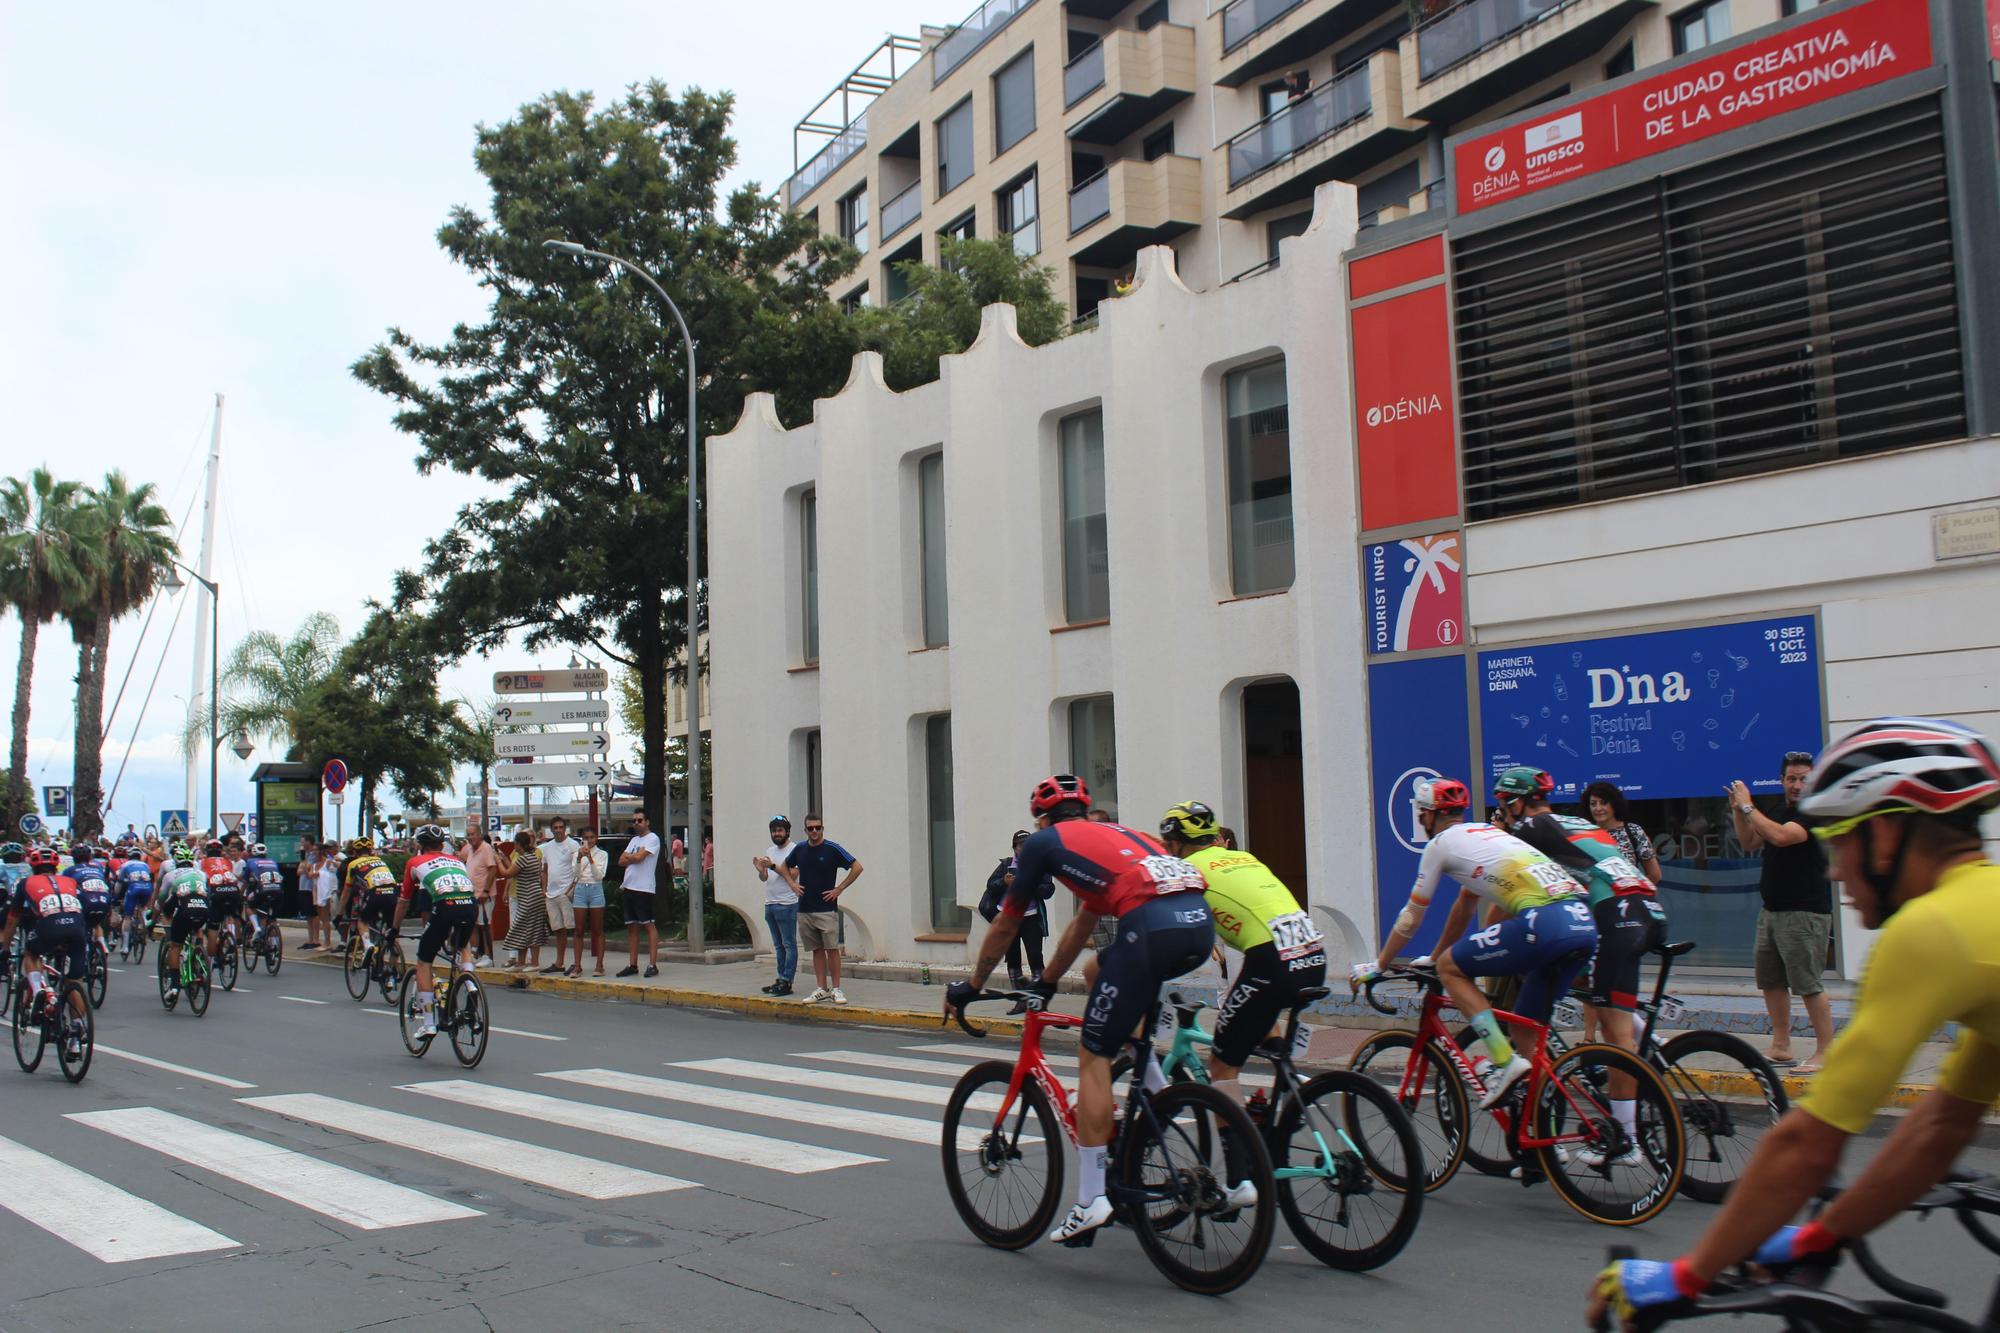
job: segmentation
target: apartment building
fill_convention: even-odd
[[[1356,185],[1364,229],[1439,207],[1447,137],[1815,8],[1822,0],[1097,0],[989,0],[955,25],[887,39],[798,124],[785,200],[865,252],[861,267],[832,294],[850,305],[898,300],[897,262],[938,259],[938,236],[1007,237],[1056,273],[1058,290],[1083,320],[1130,274],[1139,249],[1171,244],[1183,282],[1202,291],[1276,265],[1281,241],[1307,226],[1314,188],[1334,179]]]

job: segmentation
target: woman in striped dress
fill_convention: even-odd
[[[536,848],[534,831],[525,827],[516,836],[516,854],[510,884],[511,923],[503,944],[515,951],[511,970],[533,970],[539,967],[539,950],[551,937],[544,903],[542,858]]]

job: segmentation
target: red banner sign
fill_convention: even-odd
[[[1987,23],[1990,54],[1996,60],[2000,60],[2000,0],[1987,0]]]
[[[1362,528],[1370,530],[1449,518],[1458,512],[1451,340],[1444,284],[1438,284],[1350,311]]]
[[[1927,0],[1875,0],[1649,78],[1637,80],[1550,116],[1473,138],[1455,146],[1453,168],[1459,212],[1467,213],[1929,68],[1933,59]],[[1989,12],[2000,17],[2000,0],[1988,0]],[[1996,54],[2000,54],[2000,29],[1996,29]]]

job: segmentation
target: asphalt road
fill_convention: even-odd
[[[337,970],[298,963],[216,997],[206,1018],[163,1012],[153,993],[150,959],[117,977],[98,1032],[107,1047],[186,1067],[181,1073],[102,1052],[83,1086],[0,1068],[0,1330],[229,1329],[278,1324],[297,1330],[423,1327],[430,1333],[492,1328],[923,1329],[1127,1326],[1173,1319],[1248,1320],[1258,1327],[1543,1329],[1580,1326],[1581,1296],[1608,1243],[1629,1239],[1654,1256],[1677,1253],[1712,1213],[1685,1199],[1640,1232],[1615,1232],[1579,1219],[1550,1192],[1463,1173],[1429,1201],[1421,1229],[1400,1260],[1372,1275],[1332,1273],[1292,1246],[1281,1221],[1274,1250],[1252,1284],[1217,1301],[1168,1287],[1125,1233],[1109,1233],[1091,1250],[991,1251],[966,1233],[943,1191],[936,1140],[885,1137],[891,1115],[933,1124],[964,1055],[922,1047],[965,1043],[955,1034],[769,1022],[498,991],[487,1061],[467,1075],[440,1045],[421,1063],[403,1052],[393,1019],[348,999]],[[1882,1247],[1907,1275],[1944,1287],[1963,1313],[1983,1303],[1995,1264],[1947,1221],[1897,1226]],[[901,1096],[827,1087],[834,1075],[898,1079]],[[632,1076],[678,1084],[675,1101],[636,1091]],[[1984,1146],[1969,1164],[2000,1170],[2000,1152]]]

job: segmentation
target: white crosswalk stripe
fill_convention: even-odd
[[[359,1229],[370,1230],[481,1216],[479,1212],[289,1149],[150,1107],[134,1108],[69,1114],[66,1118],[97,1128]]]
[[[100,1260],[115,1263],[236,1248],[239,1242],[12,1140],[0,1136],[0,1176],[7,1184],[0,1192],[0,1207]]]
[[[1018,1048],[1011,1046],[987,1047],[961,1042],[957,1043],[931,1043],[906,1046],[904,1050],[960,1055],[973,1059],[1011,1059]],[[1060,1070],[1073,1070],[1079,1066],[1079,1057],[1051,1053],[1045,1050],[1044,1058],[1051,1067]],[[1275,1081],[1272,1075],[1247,1072],[1240,1074],[1240,1081],[1247,1087],[1273,1087]]]
[[[789,1066],[730,1058],[677,1062],[672,1067],[809,1088],[823,1092],[839,1092],[943,1107],[949,1102],[951,1086],[879,1078],[811,1068]],[[1002,1098],[996,1093],[979,1093],[970,1098],[969,1105],[976,1109],[999,1110]]]
[[[956,1081],[970,1065],[964,1062],[954,1063],[881,1053],[850,1050],[795,1052],[797,1057],[888,1071],[899,1071],[931,1075]],[[1074,1078],[1064,1080],[1073,1088]]]
[[[384,1142],[511,1179],[593,1199],[611,1199],[699,1187],[698,1183],[596,1159],[316,1094],[297,1094],[244,1098],[242,1103],[305,1123]]]
[[[792,1174],[807,1174],[884,1160],[879,1158],[779,1139],[461,1080],[402,1085],[405,1091],[591,1132],[603,1133],[657,1146]]]

